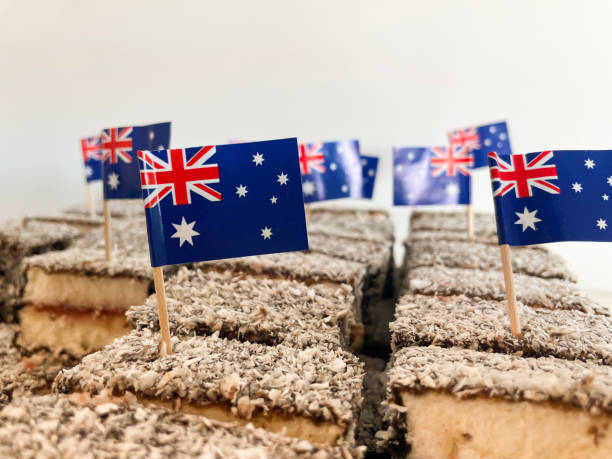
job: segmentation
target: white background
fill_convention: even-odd
[[[393,144],[430,145],[444,143],[447,129],[482,122],[508,119],[514,152],[561,148],[612,148],[612,27],[612,3],[604,1],[287,1],[163,1],[0,0],[0,188],[2,219],[51,211],[86,200],[78,138],[99,132],[102,127],[172,120],[173,147],[225,142],[230,137],[257,139],[296,136],[305,141],[359,138],[364,153],[381,156],[382,162],[375,204],[390,208],[392,192],[390,154]],[[587,287],[600,290],[612,289],[608,274],[612,261],[612,244],[556,244],[552,248],[562,253]],[[491,209],[490,188],[484,171],[479,172],[474,187],[476,208]],[[399,240],[405,235],[408,210],[394,210]]]

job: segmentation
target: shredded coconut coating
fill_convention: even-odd
[[[410,221],[410,232],[425,231],[453,231],[467,233],[467,215],[466,211],[412,211]],[[486,235],[497,237],[497,228],[494,214],[489,213],[473,212],[473,223],[474,233],[481,236]]]
[[[23,263],[25,271],[31,267],[37,267],[48,273],[58,272],[75,273],[96,276],[116,277],[125,276],[146,279],[152,279],[152,271],[148,254],[136,254],[132,252],[119,250],[113,251],[110,262],[105,259],[104,250],[80,248],[72,248],[59,252],[51,252],[26,258]]]
[[[439,239],[451,241],[455,241],[472,242],[468,240],[467,232],[447,230],[411,230],[409,237],[403,244],[407,245],[412,241],[427,239]],[[498,245],[498,240],[497,235],[484,232],[475,232],[472,239],[476,242],[494,245]],[[540,247],[538,246],[530,246],[533,247]]]
[[[362,457],[362,449],[353,449],[346,445],[334,447],[325,447],[267,432],[249,425],[242,427],[235,424],[218,422],[194,415],[181,414],[154,407],[146,407],[135,402],[132,397],[117,398],[105,394],[92,398],[85,394],[74,394],[70,396],[36,396],[20,399],[0,411],[0,456],[5,457],[68,457],[123,458],[178,457],[221,459],[287,458],[345,459]]]
[[[302,348],[326,342],[338,347],[349,345],[351,326],[356,323],[353,308],[354,300],[350,286],[343,284],[336,287],[321,285],[306,286],[303,282],[279,279],[259,279],[231,272],[205,272],[184,267],[166,283],[166,293],[171,334],[188,335],[209,335],[217,332],[223,337],[273,345],[281,343]],[[149,328],[159,330],[157,302],[153,294],[144,305],[131,307],[125,315],[135,329]]]
[[[82,235],[81,231],[64,224],[31,221],[23,224],[12,222],[0,226],[0,319],[9,322],[15,321],[15,309],[20,306],[20,299],[26,280],[24,275],[20,268],[22,260],[29,256],[56,250],[63,250],[67,247],[76,239]]]
[[[395,354],[388,373],[387,393],[391,403],[398,403],[397,394],[402,391],[423,392],[432,390],[446,392],[460,398],[479,396],[493,397],[510,401],[549,402],[577,407],[593,414],[612,413],[612,367],[549,357],[532,358],[462,349],[445,349],[434,346],[403,348]]]
[[[120,250],[136,252],[136,253],[148,255],[149,251],[146,221],[144,218],[122,218],[111,221],[112,234],[111,243],[113,250]],[[104,228],[98,228],[89,232],[82,238],[75,243],[75,247],[86,249],[94,249],[105,250]]]
[[[0,324],[0,407],[8,403],[14,398],[28,394],[46,391],[50,389],[53,380],[62,367],[71,363],[66,358],[56,357],[47,351],[42,351],[29,355],[23,354],[14,344],[18,329],[16,325]]]
[[[115,200],[109,201],[110,204],[111,216],[117,218],[139,217],[143,218],[145,214],[143,201],[140,199],[132,199],[128,200],[122,199],[120,200]],[[72,215],[89,216],[90,214],[88,206],[81,204],[83,205],[76,205],[63,210],[62,213],[66,215]],[[100,202],[96,209],[96,215],[103,216],[103,208]]]
[[[506,299],[503,272],[494,270],[486,271],[438,266],[433,267],[418,267],[409,271],[404,281],[405,290],[417,294],[443,296],[450,296],[463,295],[480,299],[501,301]],[[610,315],[610,311],[586,295],[573,283],[560,279],[547,279],[521,274],[514,274],[517,300],[528,306],[537,308],[577,310],[587,313]]]
[[[355,356],[340,350],[329,350],[316,347],[301,350],[281,345],[273,346],[209,337],[195,337],[183,340],[173,337],[173,354],[160,357],[158,353],[159,334],[148,330],[131,332],[100,351],[84,357],[80,364],[59,374],[54,383],[54,391],[59,393],[82,392],[98,393],[107,388],[115,395],[130,391],[141,397],[173,401],[178,399],[196,406],[212,404],[225,404],[231,406],[232,412],[240,417],[248,419],[261,412],[275,411],[290,415],[301,415],[317,421],[329,421],[343,427],[349,437],[357,420],[362,399],[361,391],[364,374],[362,365]]]
[[[39,215],[27,217],[24,217],[23,221],[28,224],[32,222],[43,223],[65,224],[85,231],[102,226],[104,222],[103,218],[99,216],[92,217],[88,215],[64,214],[45,214],[43,215]]]
[[[375,210],[356,210],[344,209],[341,211],[332,211],[313,208],[308,211],[307,225],[309,232],[323,232],[334,235],[376,241],[394,241],[394,229],[393,224],[388,213]]]
[[[498,247],[485,244],[435,239],[424,240],[416,240],[409,245],[406,260],[408,269],[424,266],[435,266],[439,265],[456,268],[502,271],[500,251]],[[556,278],[576,281],[575,276],[568,270],[563,261],[558,255],[537,249],[525,248],[515,248],[512,252],[512,263],[514,272],[545,278]]]
[[[516,338],[511,334],[506,302],[479,300],[462,296],[443,298],[408,294],[399,299],[396,309],[396,320],[390,324],[393,349],[398,350],[404,347],[432,345],[443,347],[456,347],[537,357],[550,356],[571,360],[578,359],[608,365],[612,364],[612,341],[610,333],[612,329],[612,318],[600,315],[586,314],[579,311],[563,310],[533,309],[518,303],[519,314],[521,318],[522,338]]]

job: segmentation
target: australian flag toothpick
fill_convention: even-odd
[[[363,191],[363,198],[368,199],[373,199],[373,195],[375,184],[376,178],[379,159],[378,157],[374,157],[362,155],[361,158],[362,169]]]
[[[290,139],[154,151],[138,151],[140,173],[149,239],[152,266],[157,267],[167,265],[278,252],[304,250],[308,247],[298,154],[297,139]]]
[[[497,220],[499,243],[518,246],[561,241],[612,241],[612,150],[562,150],[523,154],[507,155],[494,152],[489,153],[489,162]]]
[[[394,161],[394,205],[447,205],[470,204],[470,173],[469,169],[472,163],[472,159],[467,149],[450,147],[394,147],[393,151]]]
[[[168,122],[145,126],[133,126],[104,129],[101,136],[102,160],[102,173],[104,196],[104,200],[117,199],[142,199],[142,193],[140,183],[138,158],[137,151],[144,150],[165,149],[169,147],[171,123]]]
[[[82,155],[85,171],[85,178],[87,183],[98,181],[102,179],[101,168],[101,140],[100,136],[93,136],[81,139],[81,147]]]
[[[501,154],[512,154],[507,124],[505,121],[500,122],[453,130],[448,134],[449,144],[456,148],[463,147],[467,149],[471,154],[473,158],[473,168],[488,167],[487,155],[490,151],[494,150]]]
[[[301,171],[304,202],[308,203],[312,202],[342,198],[361,198],[363,191],[362,166],[360,160],[359,143],[355,140],[348,141],[328,142],[320,142],[309,144],[300,144],[299,149],[299,160]]]

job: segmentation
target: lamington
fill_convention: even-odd
[[[500,249],[491,245],[478,243],[433,239],[413,240],[408,247],[405,267],[407,271],[422,266],[444,266],[456,268],[502,271]],[[525,247],[512,250],[512,264],[514,273],[521,273],[544,278],[555,278],[576,281],[575,276],[568,270],[563,261],[558,255],[541,250]]]
[[[352,343],[356,348],[361,337],[353,312],[354,299],[349,286],[345,284],[337,287],[317,284],[310,286],[298,281],[279,279],[261,279],[231,272],[204,272],[183,267],[166,284],[166,291],[170,330],[171,334],[185,336],[218,334],[222,337],[271,345],[282,344],[303,349],[313,345],[327,343],[336,347],[349,347]],[[126,315],[133,328],[140,330],[147,328],[159,331],[158,311],[156,297],[152,294],[143,305],[130,307]]]
[[[21,263],[26,257],[51,251],[64,250],[76,239],[82,236],[82,232],[67,225],[32,221],[23,223],[11,222],[0,226],[0,320],[11,322],[15,320],[16,316],[15,311],[20,305],[21,292],[25,284],[25,278],[21,269]]]
[[[377,241],[353,239],[342,236],[331,235],[323,232],[312,232],[308,234],[309,244],[309,251],[328,255],[347,260],[362,263],[367,267],[367,277],[364,287],[364,298],[369,299],[379,297],[383,295],[388,276],[393,264],[393,243],[389,241],[381,242]]]
[[[285,458],[346,459],[363,457],[363,448],[354,448],[345,444],[332,447],[313,444],[309,441],[294,439],[255,428],[251,425],[241,426],[234,423],[224,423],[193,415],[172,412],[164,409],[140,405],[129,396],[118,398],[105,393],[92,398],[82,393],[69,396],[32,396],[17,400],[0,411],[0,457],[57,457],[128,458],[177,457],[221,459],[268,459]]]
[[[467,215],[465,211],[412,211],[410,218],[410,233],[422,231],[446,231],[467,233]],[[474,234],[481,236],[485,235],[497,237],[497,230],[495,217],[492,213],[474,212],[473,217]]]
[[[55,377],[62,367],[73,365],[73,361],[65,356],[55,356],[44,350],[29,354],[22,352],[15,344],[18,327],[13,324],[0,324],[0,408],[15,398],[28,394],[49,392],[53,381]]]
[[[55,393],[86,392],[96,394],[108,388],[116,396],[132,391],[140,402],[162,406],[186,413],[197,414],[220,421],[234,421],[259,427],[310,442],[329,445],[345,442],[352,444],[361,403],[361,392],[364,373],[362,365],[355,356],[344,351],[314,347],[302,350],[282,345],[271,346],[225,339],[214,336],[179,339],[173,336],[173,354],[162,356],[158,354],[159,334],[147,329],[125,335],[99,351],[84,357],[80,364],[59,374],[54,383]]]
[[[402,292],[443,297],[462,295],[480,299],[501,301],[506,299],[503,272],[495,270],[486,271],[438,266],[432,267],[424,266],[409,270],[402,284]],[[528,306],[537,308],[578,310],[587,313],[610,315],[610,310],[583,293],[574,283],[559,279],[547,279],[521,274],[514,274],[517,300]]]
[[[246,273],[259,278],[276,278],[302,281],[308,285],[321,284],[336,288],[344,284],[350,285],[355,299],[355,316],[357,321],[361,322],[361,310],[363,295],[363,291],[367,276],[367,267],[361,263],[341,259],[320,253],[308,252],[287,252],[211,261],[193,264],[195,268],[207,271],[224,271],[229,270]]]
[[[332,235],[362,240],[394,242],[394,227],[388,212],[383,210],[352,209],[342,208],[318,207],[313,207],[307,210],[307,224],[309,233],[321,232]]]
[[[396,308],[396,320],[390,324],[392,335],[392,348],[396,351],[405,347],[433,345],[444,347],[458,347],[485,351],[518,354],[531,357],[550,356],[572,360],[578,359],[612,366],[612,340],[609,335],[612,328],[612,318],[596,314],[586,314],[580,311],[559,309],[555,310],[530,308],[518,303],[518,309],[522,327],[522,338],[515,338],[510,329],[506,301],[480,300],[463,296],[439,297],[407,294],[399,299]]]
[[[141,254],[148,254],[149,249],[146,222],[144,218],[123,218],[112,221],[112,227],[111,246],[113,251],[118,250],[129,251]],[[74,247],[86,249],[98,249],[103,250],[105,247],[104,232],[104,228],[97,228],[87,233],[81,238],[74,243]]]
[[[395,354],[389,370],[387,389],[390,429],[378,435],[397,456],[420,458],[481,458],[488,457],[511,458],[609,458],[612,450],[612,367],[549,357],[532,358],[462,349],[446,349],[431,346],[405,348]]]
[[[22,262],[27,278],[22,300],[25,305],[19,312],[21,326],[19,344],[29,349],[45,348],[57,352],[64,351],[74,356],[79,357],[102,347],[131,329],[124,315],[129,306],[142,304],[152,292],[152,275],[148,255],[122,251],[114,251],[111,261],[104,260],[104,250],[72,248],[61,252],[52,252],[27,258]]]

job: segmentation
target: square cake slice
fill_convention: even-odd
[[[454,268],[458,268],[502,271],[500,249],[492,245],[473,242],[449,241],[437,239],[412,240],[407,248],[406,265],[407,270],[422,266],[436,266],[440,265]],[[560,256],[542,250],[525,247],[512,249],[512,263],[514,272],[545,278],[555,278],[576,281],[575,277],[568,269]]]
[[[10,222],[0,226],[0,320],[10,322],[14,321],[16,317],[15,311],[20,305],[21,292],[25,284],[25,278],[21,269],[21,263],[26,257],[51,251],[64,250],[76,239],[82,236],[82,232],[65,224],[60,224],[33,221],[24,223]]]
[[[404,280],[402,292],[409,293],[447,297],[461,295],[480,299],[501,301],[506,299],[505,287],[503,273],[496,270],[486,271],[438,266],[430,267],[424,266],[410,270]],[[586,295],[574,283],[559,279],[548,279],[520,274],[514,274],[517,300],[528,306],[535,308],[578,310],[587,313],[610,315],[610,310]]]
[[[406,347],[433,345],[444,347],[457,347],[528,356],[551,356],[572,360],[577,359],[612,365],[612,319],[608,316],[589,314],[574,310],[564,310],[534,309],[518,304],[523,336],[519,339],[513,336],[510,329],[506,303],[490,300],[480,300],[463,296],[441,297],[408,294],[399,299],[396,308],[396,320],[390,324],[392,335],[392,347],[396,350]]]
[[[304,348],[317,344],[327,343],[337,347],[348,347],[361,339],[360,333],[352,339],[356,323],[353,313],[354,299],[349,286],[345,284],[337,287],[317,284],[310,286],[298,281],[279,279],[256,278],[231,271],[221,272],[205,272],[182,267],[166,284],[166,293],[171,334],[187,336],[219,334],[222,338],[227,338],[273,345],[282,344]],[[158,312],[156,297],[152,294],[143,305],[130,307],[126,315],[134,328],[159,330]]]
[[[355,301],[354,307],[355,317],[358,322],[362,321],[361,311],[364,287],[367,276],[367,267],[361,263],[341,259],[320,253],[306,252],[288,252],[229,259],[194,264],[194,268],[208,271],[231,270],[237,272],[244,272],[256,277],[263,277],[294,280],[299,280],[309,285],[322,284],[337,288],[343,284],[351,286]]]
[[[388,398],[390,429],[381,436],[396,454],[412,458],[539,458],[544,457],[560,459],[586,458],[599,459],[609,458],[612,450],[612,367],[553,358],[531,358],[459,349],[445,349],[432,346],[405,348],[395,354],[388,373]]]
[[[173,338],[173,354],[160,357],[158,353],[159,334],[147,329],[125,335],[103,349],[87,356],[74,368],[62,371],[54,381],[54,391],[61,393],[82,392],[99,393],[106,389],[117,395],[132,391],[141,402],[172,408],[186,413],[197,414],[221,421],[237,421],[243,424],[251,423],[257,427],[316,443],[331,445],[346,442],[352,443],[361,403],[361,392],[364,373],[362,365],[354,355],[338,350],[329,350],[316,347],[300,350],[282,345],[273,346],[223,339],[213,336],[182,339]]]
[[[106,261],[102,250],[75,248],[60,252],[53,252],[27,258],[23,263],[27,278],[23,296],[24,307],[19,313],[21,328],[18,343],[29,349],[45,348],[57,352],[64,351],[74,356],[79,357],[100,348],[129,331],[130,327],[125,317],[125,312],[130,306],[142,304],[152,292],[152,274],[148,256],[116,251],[111,261]]]
[[[90,397],[86,394],[74,394],[70,396],[35,396],[19,399],[0,411],[0,457],[59,457],[140,458],[160,458],[164,457],[224,459],[275,459],[280,458],[347,459],[363,457],[363,448],[353,448],[347,445],[327,447],[270,433],[250,425],[243,427],[233,423],[223,423],[197,416],[172,412],[164,409],[140,405],[130,397],[113,397],[108,394]]]

